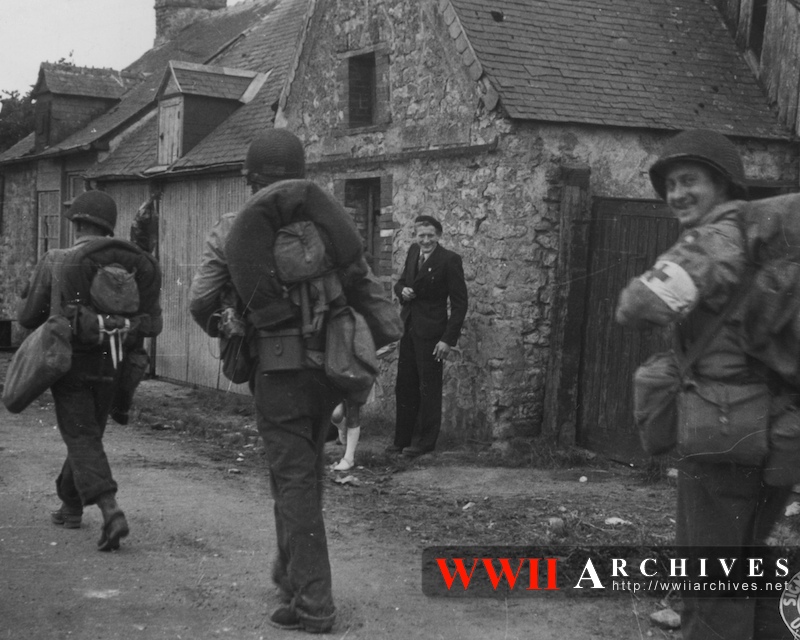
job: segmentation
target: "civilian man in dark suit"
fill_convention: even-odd
[[[442,234],[442,224],[432,216],[422,215],[415,218],[415,234],[417,242],[409,248],[403,272],[394,289],[402,304],[401,315],[405,329],[400,343],[396,390],[396,422],[394,442],[387,450],[412,458],[434,450],[441,426],[443,375],[443,364],[451,348],[456,345],[467,310],[467,293],[461,256],[438,245]],[[448,318],[448,298],[450,303],[450,313]]]

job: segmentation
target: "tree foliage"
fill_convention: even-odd
[[[0,102],[2,106],[0,113],[0,152],[5,151],[33,131],[35,126],[34,107],[30,91],[23,96],[17,91],[0,91]]]

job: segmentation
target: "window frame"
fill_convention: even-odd
[[[40,260],[45,253],[52,249],[61,247],[61,192],[57,190],[42,190],[37,192],[37,259]]]
[[[338,99],[343,118],[337,130],[335,135],[352,135],[386,130],[391,122],[390,95],[390,61],[389,48],[383,44],[350,51],[339,54],[338,79],[339,84]],[[374,79],[373,116],[371,124],[352,124],[350,116],[351,86],[350,70],[352,58],[362,58],[367,56],[374,56]]]

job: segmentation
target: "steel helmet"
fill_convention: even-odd
[[[302,143],[297,136],[285,129],[270,129],[265,132],[258,134],[249,146],[242,171],[249,181],[264,184],[278,180],[305,177],[305,157]]]
[[[117,207],[112,197],[102,191],[90,190],[76,197],[72,202],[65,216],[73,222],[84,221],[91,223],[113,234],[117,219]]]
[[[667,142],[659,158],[651,167],[649,171],[651,182],[660,197],[666,199],[665,177],[670,165],[676,162],[685,161],[697,162],[707,166],[729,182],[732,199],[747,199],[747,186],[742,159],[734,144],[726,136],[709,130],[687,130],[676,135]]]

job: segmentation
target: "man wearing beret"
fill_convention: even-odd
[[[404,323],[404,334],[400,342],[396,389],[396,421],[394,442],[387,450],[411,458],[433,451],[440,431],[442,410],[443,366],[452,347],[456,346],[466,314],[468,297],[461,256],[441,246],[442,225],[435,217],[422,215],[415,219],[415,243],[409,248],[403,271],[394,288],[402,306],[401,317]]]

